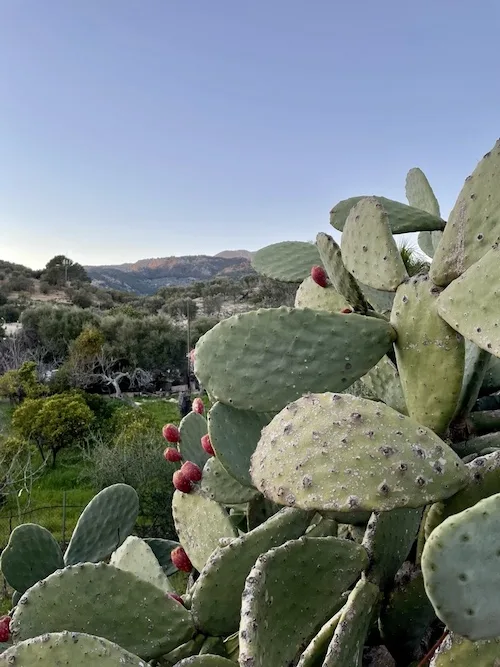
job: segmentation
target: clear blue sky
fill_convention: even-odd
[[[328,211],[338,200],[358,194],[378,194],[403,201],[406,170],[419,165],[426,172],[447,215],[466,176],[500,135],[500,4],[495,0],[422,0],[417,4],[396,0],[16,0],[3,0],[0,7],[0,221],[2,238],[0,258],[40,267],[52,256],[62,252],[85,264],[124,262],[146,257],[219,252],[223,249],[254,249],[281,240],[311,240],[318,231],[329,231]]]

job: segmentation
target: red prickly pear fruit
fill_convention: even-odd
[[[205,407],[203,402],[201,398],[198,397],[193,400],[192,409],[195,412],[201,415],[205,414],[204,413]]]
[[[186,461],[182,466],[180,470],[184,477],[191,482],[199,482],[202,478],[202,472],[200,468],[194,463],[190,461]]]
[[[0,620],[0,642],[7,642],[10,637],[10,623],[11,619],[10,616],[3,616]]]
[[[195,349],[192,349],[189,354],[191,363],[194,365],[195,359]]]
[[[176,443],[180,442],[180,433],[178,427],[173,424],[167,424],[163,427],[162,432],[163,436],[168,442],[172,443]]]
[[[186,572],[190,572],[193,568],[192,564],[184,549],[180,546],[174,549],[171,553],[171,560],[174,566],[179,570]]]
[[[314,282],[320,286],[324,288],[327,286],[327,275],[323,267],[319,266],[313,266],[311,270],[311,276]]]
[[[192,490],[192,485],[191,480],[186,477],[179,469],[178,471],[174,472],[172,480],[174,485],[175,489],[184,493],[188,493]]]
[[[348,314],[353,312],[351,308],[347,307],[345,308],[343,308],[340,312],[344,314]]]
[[[167,447],[169,448],[166,448],[163,455],[166,461],[172,462],[176,462],[181,461],[182,457],[180,453],[177,449],[172,447]]]
[[[201,438],[201,445],[205,452],[211,456],[215,456],[215,452],[211,443],[211,441],[208,433]]]
[[[172,599],[184,606],[184,602],[182,598],[178,594],[174,593],[168,593],[167,596]]]

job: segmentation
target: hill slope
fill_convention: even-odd
[[[249,259],[240,255],[227,257],[222,253],[216,256],[201,255],[145,259],[129,264],[101,266],[85,266],[86,270],[93,283],[100,287],[135,293],[144,295],[153,294],[161,287],[187,285],[196,281],[206,281],[221,277],[235,279],[255,273],[251,266]],[[245,251],[226,251],[232,254]]]

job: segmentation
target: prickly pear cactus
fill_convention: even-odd
[[[18,528],[2,558],[3,575],[15,586],[12,621],[0,619],[0,637],[10,635],[14,645],[0,657],[7,664],[45,664],[54,633],[90,633],[98,641],[118,643],[97,664],[135,664],[135,655],[160,667],[239,665],[243,667],[398,667],[500,665],[500,462],[500,146],[498,142],[466,181],[447,223],[440,216],[439,204],[422,170],[410,168],[405,182],[408,205],[379,196],[345,198],[331,209],[330,220],[342,239],[319,232],[314,243],[287,241],[262,248],[253,255],[253,267],[263,275],[298,285],[294,307],[261,309],[225,319],[199,339],[194,354],[195,372],[213,404],[207,417],[192,411],[181,423],[173,511],[179,543],[157,538],[142,541],[132,534],[138,507],[134,490],[110,487],[96,497],[82,515],[63,562],[54,542],[39,526]],[[419,243],[432,262],[429,269],[414,276],[393,235],[419,232]],[[60,655],[54,650],[54,664],[79,664],[83,641],[72,648],[65,634]]]

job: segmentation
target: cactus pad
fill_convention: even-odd
[[[322,264],[320,256],[315,245],[305,242],[294,242],[288,241],[267,246],[254,253],[251,262],[254,269],[260,274],[278,280],[286,282],[300,282],[310,275],[312,266]]]
[[[425,534],[427,538],[435,528],[447,518],[464,510],[474,505],[481,500],[500,492],[500,450],[487,455],[478,457],[466,465],[470,476],[470,482],[466,487],[448,499],[432,505],[426,517]]]
[[[367,578],[375,583],[383,590],[392,584],[394,578],[399,569],[408,556],[410,552],[418,533],[423,512],[423,508],[415,509],[400,508],[387,512],[374,513],[369,521],[362,543],[370,557],[370,566],[366,573]]]
[[[240,665],[251,665],[255,667],[273,667],[291,664],[298,656],[304,644],[312,639],[321,625],[327,621],[338,607],[340,597],[358,577],[367,562],[367,556],[363,548],[351,542],[331,537],[321,538],[303,538],[288,542],[261,555],[247,578],[242,600],[240,631]],[[290,604],[289,597],[292,590],[294,605]],[[310,576],[313,567],[314,577]]]
[[[156,586],[161,590],[165,592],[172,592],[173,590],[166,575],[160,565],[152,550],[145,541],[135,536],[129,536],[125,541],[112,555],[110,560],[110,564],[119,569],[130,572],[142,580],[150,583]]]
[[[241,598],[245,585],[245,580],[260,554],[289,540],[300,537],[305,532],[311,514],[298,510],[286,508],[273,516],[260,526],[246,534],[232,541],[229,545],[214,552],[203,569],[194,589],[191,608],[196,625],[204,634],[219,635],[227,635],[237,630],[240,616]],[[230,586],[224,584],[228,581],[232,582]]]
[[[353,207],[357,205],[361,200],[369,198],[374,199],[386,210],[388,216],[388,220],[391,232],[394,234],[423,231],[443,230],[445,226],[445,221],[420,209],[409,206],[399,202],[388,199],[384,197],[367,195],[350,198],[340,201],[330,212],[330,224],[339,231],[343,231],[347,219]]]
[[[384,641],[393,656],[403,664],[408,664],[409,659],[418,660],[420,647],[422,640],[429,628],[437,619],[432,605],[425,592],[423,577],[420,570],[409,571],[405,574],[386,598],[379,617],[379,628]]]
[[[440,209],[438,201],[430,185],[428,180],[423,172],[420,168],[411,168],[407,174],[405,188],[407,200],[410,206],[419,209],[439,218],[440,216]]]
[[[191,461],[197,465],[202,469],[209,457],[209,456],[204,450],[201,445],[201,438],[208,433],[207,419],[203,416],[193,411],[184,416],[179,425],[180,437],[179,449],[184,461]]]
[[[482,641],[472,642],[458,635],[451,634],[447,636],[436,652],[429,667],[496,667],[500,662],[500,638]]]
[[[84,563],[59,570],[35,585],[24,594],[14,612],[11,624],[13,640],[18,642],[52,632],[82,632],[106,638],[145,660],[157,657],[172,650],[192,637],[194,632],[190,613],[180,604],[167,596],[155,586],[139,579],[132,574],[103,563]]]
[[[498,305],[500,298],[500,245],[498,244],[489,249],[483,257],[468,269],[464,274],[445,289],[439,297],[437,304],[439,314],[448,324],[482,349],[500,358],[500,317],[498,313]]]
[[[342,309],[351,307],[344,297],[332,286],[322,287],[317,284],[309,275],[300,285],[296,293],[294,306],[297,308],[309,308],[313,310],[321,310],[333,313],[342,311]]]
[[[254,488],[249,472],[251,456],[255,450],[263,427],[268,424],[272,417],[271,415],[261,414],[250,411],[236,409],[222,403],[218,402],[213,405],[208,415],[208,425],[211,442],[218,458],[226,470],[237,480],[242,484]]]
[[[72,565],[83,562],[97,562],[105,559],[124,542],[133,530],[139,511],[139,499],[137,493],[131,486],[122,483],[109,486],[96,495],[85,508],[79,518],[64,557],[65,565]]]
[[[449,218],[441,240],[436,250],[430,272],[431,277],[436,284],[446,286],[481,259],[493,244],[500,240],[500,139],[478,164],[472,175],[467,178]],[[480,287],[489,287],[487,282]]]
[[[200,488],[203,494],[221,504],[243,504],[248,502],[260,494],[257,490],[241,484],[227,472],[220,462],[215,456],[208,460],[203,469],[203,476],[200,484]]]
[[[365,641],[373,618],[376,612],[381,595],[379,588],[374,584],[363,577],[356,585],[352,591],[344,607],[338,624],[328,649],[324,662],[322,667],[360,667]]]
[[[395,293],[374,289],[360,282],[359,285],[368,301],[375,310],[375,311],[383,314],[390,313],[393,305]]]
[[[375,289],[387,291],[394,291],[407,277],[406,269],[390,229],[388,215],[383,206],[374,198],[367,198],[360,201],[350,212],[345,224],[342,236],[342,258],[346,267],[354,277],[363,283]]]
[[[10,535],[9,541],[2,553],[0,568],[8,584],[19,593],[23,593],[37,582],[64,566],[63,556],[58,543],[48,530],[36,524],[23,524],[15,528]]]
[[[451,631],[473,640],[489,639],[500,635],[500,615],[497,591],[500,584],[500,569],[498,565],[500,553],[500,493],[479,502],[474,506],[448,518],[431,533],[424,547],[421,561],[426,591],[439,617]]]
[[[158,538],[144,538],[144,542],[150,547],[163,570],[168,577],[178,571],[176,566],[171,561],[171,551],[181,545],[178,542],[170,540]]]
[[[346,300],[353,308],[354,310],[363,314],[367,311],[368,306],[365,298],[357,282],[351,274],[346,269],[342,259],[341,249],[332,237],[324,233],[319,233],[316,238],[316,245],[320,254],[324,267],[333,286]]]
[[[395,336],[394,331],[387,321],[355,314],[333,314],[307,309],[280,308],[263,309],[233,316],[219,323],[199,340],[196,347],[195,373],[200,381],[217,400],[241,409],[249,409],[259,412],[277,412],[307,391],[342,391],[367,372],[388,351]]]
[[[115,667],[120,664],[126,667],[146,667],[144,661],[137,656],[130,653],[114,643],[100,637],[76,632],[56,632],[29,639],[11,647],[0,655],[0,667],[30,667],[34,665],[41,667],[58,667],[64,665],[70,665],[74,667]]]
[[[263,429],[261,439],[252,458],[251,474],[255,485],[265,496],[280,504],[308,509],[342,512],[365,510],[387,511],[399,507],[420,507],[432,501],[450,497],[468,482],[468,470],[453,450],[431,431],[381,403],[344,394],[325,393],[308,395],[287,406]]]
[[[218,540],[225,537],[232,538],[237,536],[237,532],[232,523],[226,511],[216,502],[204,496],[199,492],[195,491],[185,494],[176,490],[173,495],[172,510],[175,526],[180,541],[194,567],[201,572],[211,554],[218,546]]]
[[[346,600],[342,599],[340,603],[342,605],[339,610],[334,614],[330,620],[325,623],[318,633],[311,641],[300,657],[297,667],[321,667],[329,646],[331,640],[339,623],[342,613],[342,608]]]
[[[442,235],[442,231],[435,231],[433,232],[420,232],[418,236],[417,242],[420,248],[428,257],[433,258],[436,249],[441,239]]]
[[[398,367],[409,416],[439,434],[444,433],[454,415],[461,392],[465,361],[465,347],[463,338],[438,315],[437,307],[441,290],[430,281],[427,275],[414,277],[398,287],[391,315],[391,323],[398,333],[398,337],[394,345]]]
[[[366,375],[361,378],[361,381],[373,395],[390,407],[403,414],[407,415],[408,413],[404,397],[398,370],[389,357],[386,354]]]

